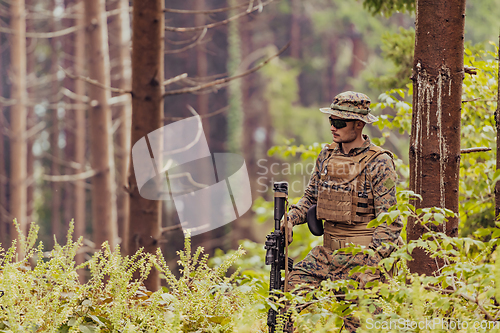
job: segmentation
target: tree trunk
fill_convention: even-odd
[[[127,101],[123,103],[119,103],[115,108],[118,120],[120,123],[117,130],[116,141],[117,148],[116,152],[117,186],[117,212],[119,236],[121,240],[121,249],[123,253],[128,253],[129,225],[129,194],[125,191],[128,180],[128,173],[130,153],[131,109],[130,96],[126,94]],[[131,71],[130,70],[130,40],[131,36],[130,31],[129,6],[128,0],[119,0],[114,7],[121,12],[115,16],[110,24],[110,30],[116,34],[117,46],[112,44],[114,51],[114,58],[117,64],[115,70],[117,79],[113,81],[113,86],[119,88],[126,90],[130,90]]]
[[[34,183],[33,179],[34,175],[34,158],[32,150],[35,138],[30,136],[27,140],[27,222],[33,221],[32,217],[34,205]],[[31,86],[29,83],[29,79],[36,80],[35,65],[36,64],[35,60],[36,39],[27,39],[27,45],[33,45],[35,42],[35,47],[27,47],[27,62],[26,66],[27,78],[27,87]],[[31,106],[27,106],[27,128],[30,128],[36,124],[36,116],[34,112],[34,107],[30,105]],[[27,95],[28,99],[35,100],[35,89],[31,88],[27,88]],[[27,21],[27,31],[35,31],[35,26],[33,20]],[[33,1],[29,1],[25,4],[29,7],[33,5]]]
[[[98,248],[105,241],[109,242],[111,249],[115,247],[117,240],[116,203],[114,176],[113,145],[111,130],[111,114],[108,102],[110,95],[109,90],[90,84],[88,88],[88,94],[90,101],[89,115],[90,127],[90,150],[92,167],[97,173],[92,180],[92,221],[94,240]],[[88,45],[88,61],[89,77],[106,87],[110,87],[110,72],[107,33],[107,26],[104,0],[85,0],[85,21]]]
[[[499,59],[498,72],[498,83],[497,104],[497,108],[495,114],[496,125],[497,137],[496,165],[496,169],[499,170],[500,168],[500,61]],[[495,217],[497,221],[499,218],[500,210],[500,180],[495,185]],[[499,37],[499,46],[498,55],[500,58],[500,34]]]
[[[149,133],[163,126],[163,89],[164,25],[163,0],[133,0],[132,66],[132,145]],[[134,167],[131,165],[129,180],[130,202],[130,221],[129,254],[135,253],[142,246],[146,252],[155,253],[159,245],[161,221],[161,201],[148,200],[140,196],[136,181]],[[154,268],[146,282],[146,287],[150,290],[156,290],[160,287],[159,274]]]
[[[5,141],[3,131],[0,134],[0,242],[3,244],[9,244],[9,235],[7,226],[8,220],[6,214],[8,211],[6,189],[7,175],[5,165],[5,161],[7,160],[5,152]],[[4,129],[6,127],[4,123],[4,114],[3,110],[0,110],[0,128]],[[0,60],[0,68],[2,68],[3,62],[3,56]]]
[[[4,244],[8,245],[10,242],[10,225],[12,220],[9,216],[9,203],[8,192],[9,178],[8,173],[9,157],[9,152],[6,144],[7,142],[4,129],[8,127],[7,115],[3,108],[0,112],[0,128],[3,128],[0,132],[0,241]],[[8,57],[5,57],[4,51],[0,51],[0,72],[5,75],[0,76],[0,96],[4,97],[8,97],[8,93],[5,89],[7,86],[6,82],[7,74],[7,62]],[[7,36],[5,33],[1,39],[0,37],[0,42],[4,43]]]
[[[197,77],[206,77],[208,74],[208,65],[207,56],[204,44],[200,44],[196,46]],[[197,94],[197,112],[202,116],[208,114],[209,96],[207,93]],[[205,15],[203,14],[196,14],[195,17],[195,26],[201,26],[206,24]],[[196,0],[195,6],[196,10],[200,11],[205,10],[205,0]],[[203,122],[204,132],[209,135],[210,132],[210,118],[206,118]],[[208,144],[210,145],[210,136],[208,135],[206,139]]]
[[[256,152],[258,144],[255,140],[255,134],[260,122],[260,114],[259,101],[252,100],[252,87],[255,83],[256,77],[254,74],[240,79],[241,110],[243,117],[241,151],[246,163],[249,176],[252,184],[256,183],[258,175]],[[238,248],[238,242],[243,239],[248,239],[254,241],[258,241],[254,231],[254,214],[251,209],[231,224],[231,248]],[[239,28],[241,45],[241,58],[245,59],[251,54],[252,46],[252,32],[248,27],[248,17],[243,17],[234,23],[239,24]],[[252,187],[252,197],[257,197],[256,187]],[[247,70],[246,67],[239,70],[243,71]]]
[[[77,174],[85,171],[85,112],[86,106],[81,100],[85,93],[85,82],[66,77],[64,81],[64,87],[72,91],[79,97],[66,99],[68,104],[72,104],[74,106],[66,113],[65,120],[66,146],[64,152],[66,161],[72,161],[80,165],[80,168],[70,167],[66,168],[66,174]],[[85,192],[85,180],[77,180],[65,183],[64,206],[64,225],[67,225],[73,218],[74,224],[73,240],[75,240],[84,235],[85,225],[85,209],[86,205]],[[82,28],[74,33],[64,37],[64,46],[65,54],[70,55],[64,58],[64,68],[70,70],[77,75],[84,76],[83,69],[85,56],[85,32]],[[65,0],[64,4],[66,9],[73,7],[76,13],[84,13],[83,1],[69,0]],[[83,15],[78,15],[75,19],[71,18],[63,20],[64,27],[79,26],[83,26],[84,22]],[[80,265],[84,260],[84,253],[76,254],[75,262]],[[83,272],[79,272],[81,282],[84,282]]]
[[[26,233],[27,229],[27,188],[26,184],[27,178],[27,144],[25,136],[26,134],[26,121],[27,117],[25,104],[26,98],[26,40],[25,33],[26,29],[25,8],[25,4],[24,0],[13,0],[11,3],[11,29],[13,33],[11,36],[11,79],[12,85],[11,96],[16,102],[11,108],[11,204],[10,211],[12,216],[16,217],[21,228],[21,232]],[[11,239],[18,239],[18,233],[13,227],[11,230]],[[18,252],[22,258],[24,255],[23,250],[19,248]]]
[[[237,152],[241,151],[242,147],[241,133],[243,124],[241,83],[240,80],[231,81],[228,87],[228,91],[229,107],[227,121],[227,131],[228,135],[227,140],[227,147],[230,152]],[[235,75],[241,62],[242,57],[241,52],[241,43],[239,31],[239,21],[231,21],[228,25],[228,54],[227,71],[229,75]],[[237,0],[229,0],[228,3],[231,7],[237,5]],[[229,11],[229,16],[235,15],[236,11]]]
[[[291,0],[292,11],[291,18],[290,40],[291,40],[290,50],[290,54],[292,58],[298,59],[300,58],[301,40],[301,29],[300,25],[301,7],[301,0]]]
[[[50,112],[51,117],[50,142],[50,151],[52,156],[51,167],[51,175],[60,175],[60,161],[62,158],[58,144],[60,131],[59,126],[58,109],[57,105],[58,103],[59,81],[56,79],[59,68],[58,57],[57,42],[55,38],[50,38],[51,54],[51,67],[50,74],[54,76],[54,80],[51,85],[51,98],[49,99],[52,106]],[[62,184],[59,182],[51,182],[51,225],[52,235],[51,240],[56,241],[61,238],[61,194]],[[55,21],[55,17],[51,17],[51,21],[52,30],[57,31],[57,25]],[[54,0],[52,2],[52,11],[56,8],[56,4]]]
[[[85,103],[83,103],[83,98],[86,93],[85,86],[85,82],[81,80],[74,80],[74,91],[78,99],[74,101],[75,106],[74,115],[75,122],[74,137],[74,161],[80,165],[79,169],[75,170],[75,173],[81,173],[85,171],[85,167],[86,161],[85,157],[86,143],[86,114]],[[86,222],[86,195],[85,180],[81,179],[74,182],[74,224],[75,222],[74,240],[85,236]],[[84,75],[85,61],[86,38],[84,29],[78,29],[74,35],[74,73],[80,76]],[[82,26],[85,20],[83,16],[79,15],[76,19],[74,24],[77,26]],[[84,263],[84,253],[78,254],[75,259],[77,264]],[[79,9],[77,12],[83,13],[84,9],[84,4],[82,0],[78,4]],[[80,281],[84,281],[84,274],[81,270],[79,274]]]
[[[457,1],[448,0],[439,2],[427,0],[419,0],[417,6],[415,49],[413,73],[413,111],[410,150],[410,189],[423,197],[423,201],[414,203],[416,207],[445,207],[458,213],[460,146],[461,93],[464,73],[463,62],[464,36],[465,0]],[[420,249],[414,249],[413,254],[414,261],[409,262],[410,271],[430,275],[438,269],[436,261],[428,256]],[[452,218],[447,223],[433,229],[444,232],[450,236],[458,236],[458,218]],[[408,221],[408,240],[418,239],[425,231],[423,227],[413,221]]]

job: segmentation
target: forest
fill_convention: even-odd
[[[500,27],[497,16],[500,0],[465,1],[365,0],[171,0],[0,0],[0,332],[469,332],[500,331],[500,261],[495,260],[500,239],[500,153],[496,143],[500,135]],[[327,278],[317,285],[288,289],[289,263],[298,263],[324,244],[323,237],[313,235],[307,223],[293,226],[293,242],[286,244],[288,230],[278,231],[277,204],[292,215],[313,178],[318,157],[332,141],[331,124],[319,108],[328,108],[336,95],[348,91],[361,92],[371,98],[370,110],[379,119],[363,128],[372,143],[392,153],[397,180],[392,184],[397,202],[367,223],[367,229],[380,231],[402,226],[399,241],[387,241],[376,247],[352,243],[334,251],[335,258],[372,258],[375,264],[362,263],[344,272],[348,278]],[[270,234],[281,237],[277,248],[287,264],[270,259]],[[286,196],[273,190],[275,182],[288,182]],[[362,280],[371,274],[380,278]]]

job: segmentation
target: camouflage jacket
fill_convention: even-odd
[[[362,188],[373,191],[375,211],[376,216],[383,212],[387,212],[390,207],[396,203],[396,187],[397,175],[391,157],[386,154],[380,154],[364,168],[361,174],[361,179],[366,180],[361,183]],[[292,205],[288,216],[293,225],[305,223],[308,209],[317,202],[320,175],[326,164],[325,162],[333,155],[344,156],[355,156],[364,152],[373,145],[367,135],[363,135],[365,141],[361,147],[354,148],[347,154],[342,153],[341,145],[336,145],[331,149],[329,144],[323,148],[318,157],[314,169],[303,197],[299,201],[296,205]],[[370,247],[378,250],[382,257],[388,256],[393,249],[388,248],[379,248],[383,242],[396,242],[400,234],[402,228],[402,224],[399,217],[395,222],[390,225],[384,223],[375,229]],[[345,189],[350,191],[350,184],[346,184]]]

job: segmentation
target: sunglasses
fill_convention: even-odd
[[[346,127],[348,122],[356,121],[358,119],[337,119],[329,118],[330,124],[337,129],[340,129]]]

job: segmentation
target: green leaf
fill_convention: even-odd
[[[426,213],[422,218],[423,221],[426,222],[432,217],[432,213]]]
[[[495,228],[494,232],[492,234],[491,238],[494,239],[499,238],[500,236],[500,229]]]
[[[400,211],[398,210],[394,210],[396,211],[393,211],[389,213],[389,217],[391,221],[395,221],[396,218],[400,215]]]
[[[434,218],[437,222],[442,223],[445,221],[445,216],[443,214],[439,213],[435,213],[434,216]]]
[[[93,326],[81,324],[79,327],[80,331],[83,333],[93,333],[95,332],[95,328]]]
[[[499,169],[495,171],[492,177],[492,183],[495,184],[500,180],[500,169]]]

